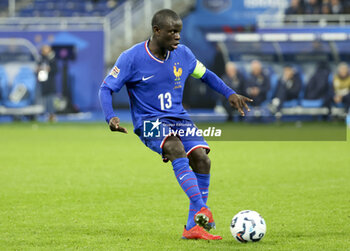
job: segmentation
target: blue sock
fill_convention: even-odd
[[[203,174],[195,173],[195,174],[197,178],[198,185],[201,193],[203,202],[206,204],[207,204],[208,197],[209,191],[210,178],[210,174]]]
[[[196,174],[190,169],[189,162],[188,158],[178,158],[172,162],[174,172],[177,179],[180,185],[190,200],[191,206],[195,211],[194,213],[198,211],[203,207],[207,207],[203,201],[202,198],[201,193],[198,186]],[[192,218],[193,224],[194,222]]]
[[[210,180],[210,174],[205,174],[193,173],[196,175],[199,188],[200,191],[202,196],[202,199],[205,204],[207,203],[208,195],[208,191]],[[197,211],[194,207],[192,203],[190,203],[188,219],[186,226],[187,231],[196,225],[194,221],[194,215],[195,215]]]

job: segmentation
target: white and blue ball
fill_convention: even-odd
[[[265,236],[266,232],[266,225],[265,221],[260,214],[255,211],[248,210],[244,210],[235,215],[232,220],[230,228],[233,237],[238,241],[243,243],[250,242],[256,242],[261,240]]]

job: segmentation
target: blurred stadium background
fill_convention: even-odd
[[[16,120],[32,120],[47,121],[48,117],[47,96],[53,104],[51,113],[57,114],[56,121],[94,121],[103,119],[97,95],[100,84],[121,52],[136,43],[147,39],[151,33],[150,19],[156,11],[163,8],[171,8],[182,16],[184,24],[181,42],[191,48],[197,58],[221,77],[225,76],[225,65],[232,60],[233,76],[226,76],[227,82],[237,90],[258,100],[245,120],[269,122],[276,119],[293,120],[326,120],[331,117],[346,118],[348,111],[347,99],[336,96],[346,97],[350,90],[350,77],[346,66],[350,59],[350,1],[344,0],[177,0],[61,0],[0,0],[0,122],[10,122]],[[238,116],[225,110],[225,102],[204,84],[194,79],[189,79],[185,89],[184,104],[195,120],[240,120]],[[119,115],[123,121],[130,121],[129,106],[127,94],[124,87],[121,92],[114,95],[114,104],[119,110]],[[279,82],[290,90],[295,86],[293,95],[280,96]],[[52,50],[47,61],[43,62],[43,47],[49,45]],[[343,65],[343,73],[338,76],[338,65]],[[288,68],[291,73],[288,80]]]

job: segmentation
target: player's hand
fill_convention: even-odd
[[[110,119],[109,123],[109,127],[111,131],[118,131],[124,133],[128,133],[127,129],[123,127],[119,126],[120,120],[118,117],[114,117]]]
[[[231,106],[237,109],[241,115],[241,116],[245,116],[244,110],[242,109],[246,109],[249,113],[250,110],[246,102],[252,102],[253,100],[244,96],[237,94],[233,94],[229,96],[228,100]]]

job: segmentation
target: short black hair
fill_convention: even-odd
[[[167,9],[162,9],[155,13],[152,19],[152,27],[157,26],[161,28],[169,19],[174,20],[181,20],[180,16],[175,12],[173,10]]]

